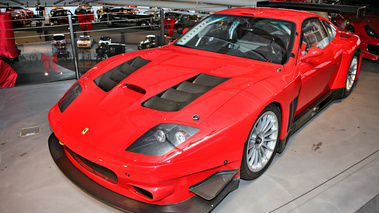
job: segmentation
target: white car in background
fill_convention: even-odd
[[[112,39],[111,38],[110,36],[101,36],[98,43],[98,46],[104,45],[108,45],[110,44]]]

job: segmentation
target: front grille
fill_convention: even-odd
[[[367,46],[368,52],[375,55],[379,55],[379,46],[372,45],[368,44]]]
[[[90,172],[98,176],[107,180],[112,183],[117,184],[118,181],[117,176],[114,172],[102,166],[92,162],[78,155],[67,147],[65,145],[65,148],[70,155],[84,168]]]

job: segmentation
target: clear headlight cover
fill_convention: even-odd
[[[373,28],[369,25],[365,25],[364,28],[367,34],[371,37],[375,38],[379,38],[377,34]]]
[[[167,153],[182,143],[195,134],[199,131],[199,129],[183,125],[175,124],[164,123],[156,126],[149,130],[138,139],[131,145],[125,150],[127,151],[153,156],[161,156]]]

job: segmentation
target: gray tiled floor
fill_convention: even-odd
[[[379,193],[379,77],[378,62],[364,60],[358,84],[351,95],[342,101],[335,101],[292,136],[284,153],[277,156],[272,165],[263,176],[254,181],[241,181],[240,188],[228,195],[214,211],[218,213],[243,212],[354,212],[378,212],[378,202],[376,197]],[[13,212],[119,212],[93,198],[75,186],[62,174],[53,161],[48,150],[47,139],[51,132],[47,119],[48,110],[53,106],[74,81],[64,81],[60,82],[25,86],[0,90],[0,213]],[[25,127],[40,126],[40,133],[32,136],[20,137],[20,131]],[[370,200],[369,204],[362,208]]]

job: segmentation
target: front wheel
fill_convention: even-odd
[[[345,97],[349,96],[352,91],[357,78],[359,62],[359,54],[357,53],[356,52],[353,56],[347,72],[345,87],[343,93],[343,97]]]
[[[276,148],[279,141],[280,137],[281,115],[280,110],[276,105],[271,104],[264,109],[261,113],[258,118],[255,122],[251,130],[248,138],[245,144],[242,162],[241,165],[241,178],[246,180],[250,180],[255,179],[262,175],[269,166],[273,159],[276,153]]]

